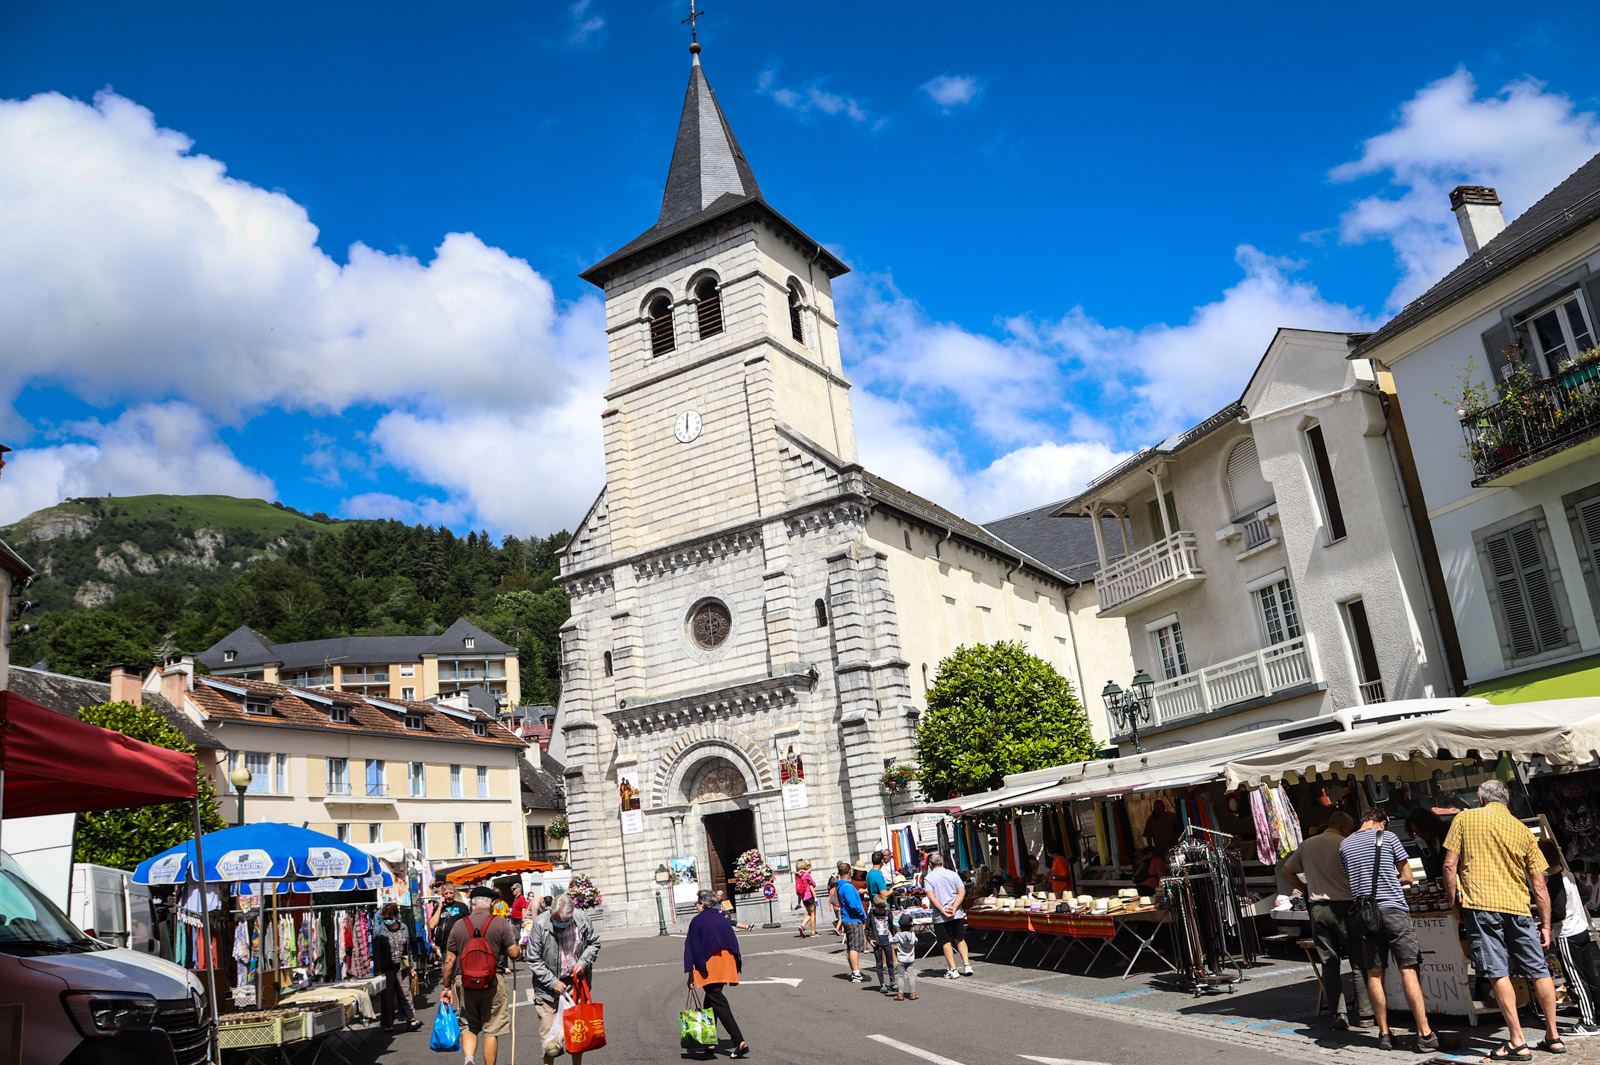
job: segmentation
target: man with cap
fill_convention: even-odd
[[[499,896],[491,887],[474,887],[470,894],[471,909],[465,917],[455,922],[447,940],[440,1003],[456,1007],[462,1023],[461,1039],[466,1065],[475,1065],[475,1053],[481,1040],[483,1052],[482,1065],[495,1065],[499,1037],[510,1033],[512,1021],[508,976],[511,961],[520,956],[517,932],[507,919],[493,915],[491,906]],[[491,986],[479,989],[467,988],[455,979],[460,958],[474,935],[482,935],[495,955],[496,974]]]

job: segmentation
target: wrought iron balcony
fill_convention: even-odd
[[[1216,712],[1255,700],[1266,700],[1296,688],[1321,682],[1321,672],[1313,638],[1306,635],[1169,679],[1158,682],[1154,690],[1153,724],[1157,726]]]
[[[1359,692],[1361,700],[1364,705],[1386,702],[1386,696],[1382,679],[1363,682],[1359,683]]]
[[[1502,401],[1483,408],[1461,412],[1461,424],[1473,466],[1475,486],[1516,482],[1515,473],[1600,435],[1600,356],[1586,360],[1551,378],[1520,383],[1514,378],[1501,386]]]
[[[1111,564],[1096,574],[1096,585],[1100,599],[1099,616],[1115,616],[1176,591],[1191,582],[1204,579],[1205,574],[1199,560],[1196,534],[1190,531],[1181,530]]]

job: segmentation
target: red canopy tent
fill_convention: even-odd
[[[13,817],[134,807],[194,799],[198,795],[195,756],[159,747],[68,717],[7,691],[0,693],[0,813]]]

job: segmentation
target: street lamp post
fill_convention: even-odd
[[[242,765],[232,771],[229,779],[236,791],[238,798],[238,822],[240,826],[244,825],[244,810],[245,794],[253,780],[253,774],[246,766]]]
[[[1130,681],[1129,690],[1123,690],[1113,681],[1108,681],[1102,692],[1102,697],[1115,727],[1120,731],[1125,730],[1129,732],[1136,752],[1142,752],[1139,739],[1139,725],[1151,722],[1152,696],[1154,682],[1148,673],[1141,668]]]

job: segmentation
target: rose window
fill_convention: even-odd
[[[713,649],[719,647],[726,641],[731,629],[731,616],[727,607],[721,602],[713,600],[703,603],[695,609],[690,622],[691,635],[698,646],[705,649]]]

